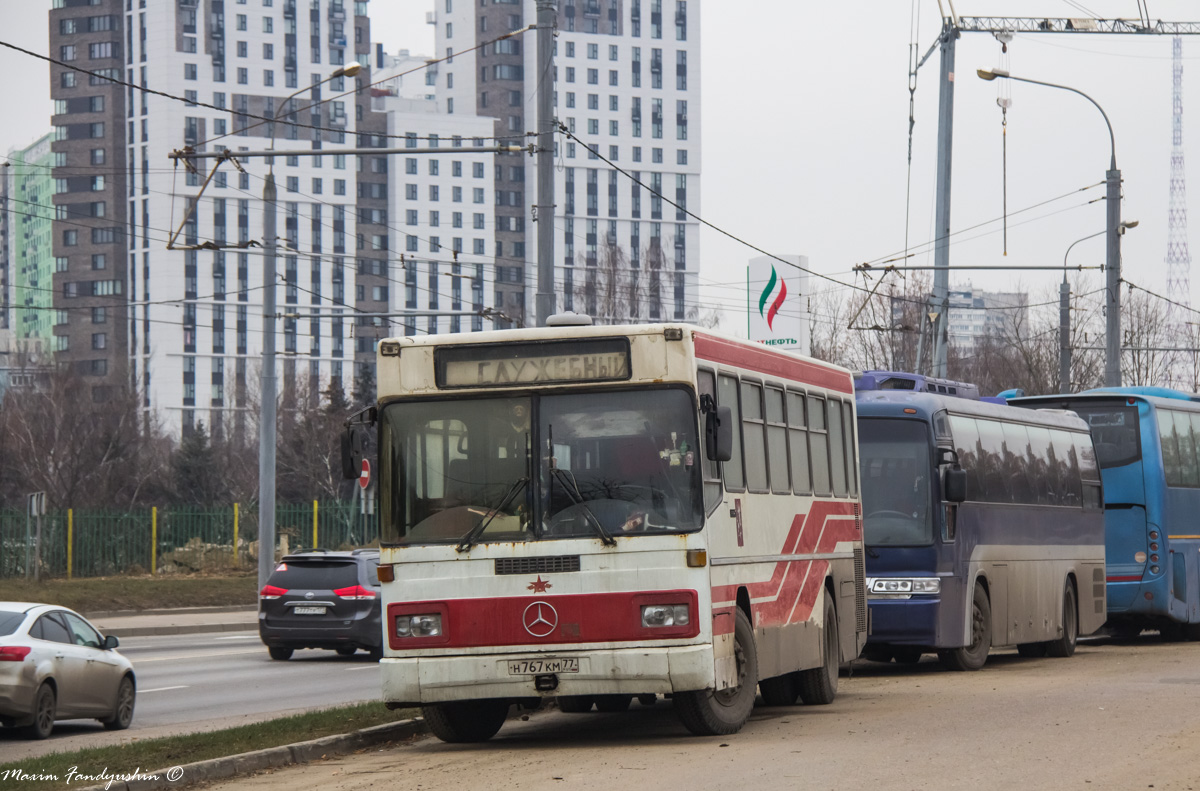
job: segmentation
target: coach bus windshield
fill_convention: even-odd
[[[892,545],[910,546],[931,544],[933,536],[930,482],[931,469],[929,431],[926,423],[915,420],[870,418],[859,420],[861,485],[864,517],[864,541],[869,546]]]
[[[696,409],[691,394],[681,388],[392,403],[383,408],[381,419],[381,540],[383,544],[478,543],[691,531],[702,526],[701,484]]]

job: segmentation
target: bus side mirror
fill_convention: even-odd
[[[733,426],[730,406],[718,406],[706,413],[706,455],[711,461],[726,462],[732,458],[733,433]]]
[[[964,502],[967,498],[967,475],[965,470],[957,466],[943,469],[943,496],[946,501],[954,503]]]
[[[342,472],[344,479],[355,479],[360,477],[362,470],[362,465],[364,453],[365,439],[363,430],[357,426],[347,426],[343,431],[341,439]]]

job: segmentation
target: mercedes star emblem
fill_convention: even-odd
[[[536,601],[527,606],[524,611],[522,620],[525,630],[534,637],[543,638],[553,633],[558,624],[558,615],[554,607],[543,601]]]

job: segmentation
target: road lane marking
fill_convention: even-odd
[[[176,655],[163,657],[143,658],[136,659],[136,664],[165,661],[174,661],[192,659],[204,659],[219,656],[225,656],[243,654],[256,654],[261,652],[257,650],[253,651],[239,651],[219,652],[185,655]]]
[[[145,694],[155,692],[167,691],[188,688],[190,685],[179,685],[175,686],[171,686],[159,688],[138,690],[140,694]]]
[[[247,635],[236,635],[216,637],[213,640],[256,640],[260,639],[258,634],[249,634]]]
[[[376,664],[363,666],[358,667],[346,668],[347,672],[374,669],[378,669],[379,665]]]

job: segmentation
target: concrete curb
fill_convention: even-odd
[[[221,613],[258,612],[258,604],[253,604],[234,606],[212,606],[134,610],[92,611],[82,613],[88,620],[137,616],[187,614],[214,614]]]
[[[106,635],[113,635],[121,639],[130,637],[164,635],[223,632],[257,631],[258,627],[257,621],[237,623],[220,623],[134,627],[126,627],[116,626],[100,630]]]
[[[149,791],[180,788],[197,783],[213,781],[264,770],[305,763],[324,757],[342,755],[395,740],[404,739],[425,731],[424,721],[420,717],[393,723],[389,723],[344,734],[203,761],[172,768],[152,771],[139,771],[142,777],[126,781],[117,780],[108,785],[98,785],[84,788],[80,791]],[[168,773],[177,779],[168,779]]]

